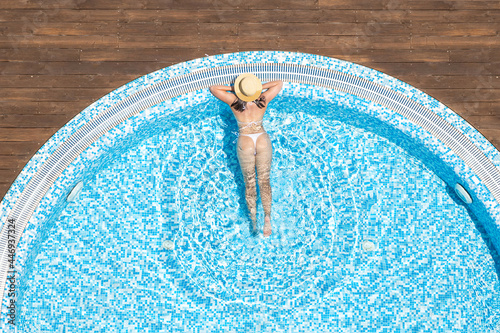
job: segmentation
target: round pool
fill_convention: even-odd
[[[0,205],[5,245],[2,329],[13,332],[13,319],[19,332],[399,332],[451,331],[456,332],[500,332],[499,191],[500,153],[476,131],[448,108],[416,89],[376,71],[350,63],[314,55],[282,52],[246,52],[199,59],[154,72],[114,91],[79,114],[46,143],[25,168]],[[271,174],[273,235],[262,238],[263,214],[258,201],[259,235],[252,235],[244,197],[244,185],[236,156],[237,125],[228,107],[214,98],[207,89],[212,84],[227,84],[240,73],[252,71],[263,80],[280,79],[285,82],[282,92],[270,104],[263,121],[274,148]],[[16,248],[10,252],[8,230],[15,230]]]

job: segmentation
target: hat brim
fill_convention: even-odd
[[[262,91],[262,88],[256,91],[253,95],[248,96],[242,93],[240,89],[240,81],[247,77],[253,77],[260,81],[258,77],[251,73],[246,73],[238,76],[235,81],[234,85],[234,89],[235,93],[240,100],[247,102],[253,101],[257,99],[260,95]],[[261,86],[262,87],[262,83]]]

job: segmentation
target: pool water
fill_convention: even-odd
[[[263,122],[273,143],[272,187],[273,193],[272,219],[273,233],[270,238],[262,238],[263,214],[259,201],[259,236],[252,235],[244,197],[244,184],[236,157],[237,126],[228,108],[213,102],[192,107],[167,121],[151,125],[114,153],[114,157],[86,181],[77,201],[68,204],[50,221],[51,229],[39,239],[21,279],[19,305],[19,329],[23,332],[193,332],[432,332],[438,327],[444,332],[491,332],[500,319],[500,286],[492,256],[481,232],[481,224],[455,196],[449,186],[416,157],[373,129],[376,125],[357,126],[334,115],[351,112],[354,119],[356,110],[338,110],[332,105],[311,102],[306,108],[299,99],[278,97],[269,107]],[[165,241],[173,241],[173,250],[162,247]]]

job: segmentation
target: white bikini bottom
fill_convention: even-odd
[[[261,133],[247,134],[240,134],[240,136],[246,136],[251,137],[254,143],[254,155],[256,155],[256,146],[257,138],[261,135],[267,132],[259,132]]]

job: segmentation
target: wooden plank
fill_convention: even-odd
[[[479,128],[482,130],[495,130],[499,129],[500,120],[500,116],[499,114],[495,114],[493,115],[471,115],[467,117],[468,122],[472,124],[474,127]]]
[[[2,200],[10,187],[12,182],[14,181],[14,177],[13,179],[8,178],[9,181],[7,182],[0,182],[0,201]],[[0,179],[4,179],[1,177],[0,175]]]
[[[439,76],[435,75],[431,76],[415,75],[402,75],[397,77],[399,79],[421,89],[432,88],[445,88],[452,89],[456,88],[469,89],[481,89],[485,88],[490,89],[500,89],[500,76],[469,76],[465,75],[459,76],[444,76],[446,75]]]
[[[173,35],[178,36],[191,36],[199,34],[199,27],[197,24],[193,24],[193,22],[186,23],[182,23],[164,22],[156,21],[154,22],[141,22],[133,23],[129,22],[123,23],[119,23],[119,33],[129,35],[137,35],[142,36],[146,35],[169,36]],[[224,25],[230,26],[235,24],[229,23]]]
[[[118,47],[118,36],[80,36],[76,38],[73,36],[40,36],[24,35],[20,36],[10,35],[0,35],[0,49],[7,48],[11,48],[15,50],[20,49],[37,47],[52,48],[60,48],[62,49],[67,48],[72,49],[100,47],[111,47],[113,48]]]
[[[320,8],[351,9],[355,9],[386,10],[409,9],[407,4],[403,1],[395,0],[387,1],[389,0],[360,0],[356,1],[344,0],[319,0],[318,3]]]
[[[26,127],[49,128],[59,128],[65,125],[69,120],[73,118],[73,115],[69,114],[59,115],[31,115],[33,114],[25,115],[1,114],[0,110],[0,128],[22,128]]]
[[[22,49],[16,48],[8,48],[6,49],[0,49],[0,61],[14,61],[18,62],[21,61],[25,62],[52,61],[79,61],[80,57],[80,49],[66,49],[34,48],[26,48]]]
[[[286,50],[297,50],[301,48],[307,47],[311,49],[315,48],[319,49],[323,47],[334,48],[341,50],[354,48],[383,49],[410,49],[411,41],[409,36],[401,35],[403,36],[305,36],[307,37],[300,36],[284,39],[285,38],[279,39],[279,48]]]
[[[17,169],[21,169],[24,167],[31,157],[31,155],[0,155],[0,170],[9,170],[13,168],[13,166]]]
[[[139,62],[156,62],[160,61],[167,62],[176,62],[186,56],[186,53],[191,53],[197,51],[198,48],[187,49],[183,48],[182,49],[174,48],[176,49],[164,48],[144,48],[139,52],[135,49],[131,48],[123,49],[124,48],[116,49],[104,48],[106,49],[85,49],[81,51],[80,61],[90,61],[94,62],[95,61],[101,62],[108,61],[114,61],[121,62],[125,61],[130,62],[130,61]]]
[[[197,36],[194,38],[186,38],[186,36],[137,36],[133,35],[115,36],[37,36],[36,38],[32,36],[0,36],[0,48],[11,48],[15,45],[14,49],[20,49],[37,47],[52,48],[136,48],[185,48],[189,49],[203,47],[201,48],[225,47],[232,44],[236,44],[238,40],[238,36],[224,36],[224,40],[214,34],[213,36],[202,36]],[[275,41],[270,41],[264,36],[250,39],[264,45],[270,49],[277,46]]]
[[[143,48],[139,54],[135,48],[105,49],[90,49],[82,50],[81,56],[81,60],[87,62],[128,62],[132,61],[137,62],[158,62],[160,61],[172,64],[178,63],[189,60],[216,54],[230,52],[227,50],[233,50],[238,51],[236,47],[231,48],[227,47],[218,47],[190,48]],[[255,44],[255,48],[264,49],[257,44]]]
[[[269,10],[261,9],[254,9],[250,11],[246,9],[232,9],[228,8],[216,9],[207,9],[191,8],[174,10],[122,9],[78,10],[67,9],[53,10],[0,10],[0,22],[30,22],[30,25],[42,26],[49,22],[74,23],[88,23],[117,22],[125,24],[143,22],[170,23],[230,23],[253,22],[265,23],[288,22],[316,22],[320,21],[329,22],[356,22],[361,20],[358,16],[359,11],[353,10],[335,10],[328,9],[324,10],[308,9],[301,8],[295,9],[286,8]],[[407,16],[408,10],[390,14],[383,17],[397,17],[401,15]],[[366,14],[367,20],[372,21],[373,17],[369,18],[370,14]],[[375,15],[372,11],[371,16]]]
[[[426,23],[465,23],[469,24],[472,23],[494,23],[498,24],[500,17],[500,12],[497,10],[455,10],[451,11],[443,10],[413,10],[408,14],[408,18],[411,19],[412,23],[417,23],[421,22]]]
[[[6,75],[82,75],[135,75],[140,76],[174,64],[170,62],[161,61],[155,62],[136,62],[130,61],[128,62],[39,62],[27,63],[29,62],[19,63],[0,63],[0,71]]]
[[[477,101],[488,102],[500,102],[500,89],[425,89],[425,92],[439,100],[444,100],[454,102],[473,102]]]
[[[78,22],[82,23],[95,22],[104,22],[108,21],[117,22],[117,20],[125,20],[126,18],[124,11],[119,9],[101,10],[85,10],[63,9],[52,9],[48,8],[40,9],[13,9],[7,10],[0,8],[0,22],[25,22],[27,27],[36,26],[42,26],[50,22]],[[149,19],[151,19],[152,13],[159,12],[156,10],[148,11],[150,14]],[[169,11],[165,11],[171,13],[171,17],[175,17],[175,12]],[[137,10],[139,13],[141,10]]]
[[[500,26],[497,22],[489,23],[458,23],[416,22],[411,22],[411,30],[413,35],[430,36],[438,34],[440,36],[466,37],[473,36],[497,36],[499,31]]]
[[[196,18],[199,23],[216,22],[247,23],[302,23],[335,22],[339,23],[342,22],[346,23],[353,22],[357,22],[357,12],[354,10],[321,10],[300,8],[296,9],[281,8],[270,10],[254,9],[250,11],[245,9],[227,10],[201,10],[197,11]]]
[[[7,142],[14,142],[18,141],[31,142],[43,143],[49,139],[59,128],[37,128],[1,128],[0,133],[0,141]]]
[[[449,50],[450,58],[451,62],[462,62],[485,63],[500,63],[500,42],[498,48],[482,49],[477,49],[455,50]]]
[[[439,36],[496,36],[499,31],[499,26],[498,22],[486,23],[450,23],[428,22],[413,22],[411,18],[402,22],[395,22],[380,20],[376,20],[374,16],[370,22],[332,22],[330,18],[313,22],[279,22],[207,23],[202,24],[196,23],[150,22],[91,22],[87,23],[65,22],[47,22],[43,24],[28,26],[23,22],[0,22],[0,29],[1,33],[12,38],[34,38],[38,36],[109,36],[119,34],[136,35],[171,36],[189,36],[199,34],[217,33],[231,35],[277,34],[286,36],[291,35],[353,35],[406,34],[411,33],[421,35],[432,35],[439,31]]]
[[[354,36],[361,35],[365,36],[394,35],[402,35],[410,33],[410,29],[409,25],[398,23],[381,23],[377,22],[363,23],[344,23],[332,22],[310,23],[299,23],[295,22],[285,23],[240,23],[239,36],[250,36],[258,34],[288,36]]]
[[[107,21],[105,22],[47,22],[43,24],[28,26],[23,22],[0,22],[0,30],[4,35],[15,36],[24,36],[28,34],[34,37],[39,36],[86,36],[90,35],[101,36],[107,36],[119,34],[146,35],[177,35],[184,36],[197,35],[199,28],[198,24],[188,23],[158,22],[160,21],[146,22],[125,22]],[[236,23],[206,23],[203,27],[209,27],[213,25],[228,26],[236,27]]]
[[[258,45],[262,48],[266,48],[272,50],[278,48],[278,43],[277,38],[270,38],[266,36],[249,36],[244,39],[241,39],[237,36],[225,36],[222,39],[219,35],[203,36],[194,36],[190,39],[183,36],[119,36],[119,48],[172,48],[181,49],[185,48],[189,49],[196,48],[218,48],[223,49],[227,48],[238,52],[238,43],[248,43],[254,45]],[[186,52],[187,60],[191,59]]]
[[[20,155],[29,160],[34,154],[42,145],[42,143],[28,141],[26,142],[10,142],[7,144],[0,144],[0,151],[1,159],[5,159],[9,160],[10,156],[15,156]]]
[[[197,25],[197,32],[203,40],[207,36],[216,36],[220,39],[222,35],[225,39],[228,36],[238,36],[242,33],[240,28],[241,24],[235,23],[204,23],[206,24]],[[167,26],[169,25],[164,25]]]
[[[223,8],[218,10],[193,8],[173,10],[123,9],[116,9],[84,10],[63,9],[55,10],[45,9],[41,10],[37,9],[0,10],[0,22],[28,22],[35,27],[42,26],[50,22],[88,23],[117,22],[124,24],[138,22],[183,23],[230,23],[253,22],[263,23],[298,22],[308,23],[345,22],[409,22],[416,23],[420,22],[427,23],[496,23],[500,22],[500,10],[453,10],[388,10],[356,9],[352,8],[344,9],[306,9],[302,8],[294,9],[285,8],[272,10],[254,9],[250,11],[245,9],[233,9]]]
[[[41,1],[19,0],[20,1],[12,0],[3,0],[1,4],[1,9],[29,9],[50,10],[73,9],[77,9],[85,7],[80,5],[79,1],[62,1],[48,2]],[[90,7],[94,9],[115,8],[119,8],[122,2],[122,6],[127,6],[127,2],[129,6],[134,5],[128,0],[109,0],[100,5],[102,7],[97,7],[98,3],[89,3]],[[164,3],[166,5],[170,4],[174,1],[170,0],[165,0]],[[141,4],[136,3],[135,6],[140,8]]]
[[[88,96],[86,99],[78,101],[68,101],[64,102],[60,101],[50,102],[41,102],[37,100],[33,101],[16,101],[10,102],[0,101],[0,106],[2,114],[70,114],[76,114],[83,110],[93,102],[111,90],[103,89],[101,94],[97,96]]]
[[[500,12],[496,10],[455,10],[451,11],[447,10],[392,10],[370,10],[363,9],[354,11],[356,14],[356,22],[411,22],[412,24],[425,23],[429,24],[434,23],[438,23],[442,24],[449,23],[482,23],[494,23],[498,24],[500,20]],[[355,10],[337,10],[337,12],[349,12]],[[326,12],[330,10],[323,10]]]
[[[5,102],[14,101],[57,101],[61,102],[70,101],[77,101],[82,99],[86,99],[90,96],[94,96],[98,95],[102,92],[102,88],[2,88],[0,91],[0,99]]]
[[[500,67],[496,64],[486,64],[464,63],[448,63],[431,62],[427,63],[373,63],[369,66],[392,76],[405,75],[426,75],[431,76],[436,75],[440,76],[444,75],[451,76],[462,76],[466,75],[468,76],[485,75],[489,76],[494,75],[500,75]]]
[[[217,46],[228,43],[234,43],[237,41],[237,37],[233,36],[226,37],[222,40],[213,36],[212,38],[202,39],[197,35],[191,38],[187,38],[184,36],[148,36],[124,35],[119,37],[119,41],[118,48],[135,48],[139,47],[146,48],[174,48],[181,49],[186,48],[190,49],[208,46],[212,42],[217,43]]]
[[[254,15],[259,16],[265,15],[272,16],[269,11],[263,10],[249,12],[241,10],[201,10],[193,8],[183,10],[131,9],[81,9],[77,10],[71,9],[47,10],[34,9],[0,10],[0,22],[29,22],[36,26],[42,26],[49,22],[73,23],[77,22],[82,23],[99,23],[106,22],[123,23],[146,22],[181,23],[204,22],[229,22],[238,23],[245,19],[245,17],[238,18],[236,13],[243,14],[247,13],[247,18]],[[310,19],[308,15],[312,11],[302,11],[306,21]]]
[[[251,2],[241,0],[225,1],[187,0],[178,1],[174,0],[144,0],[140,1],[130,0],[109,0],[105,1],[99,0],[73,1],[56,2],[48,4],[44,2],[39,2],[27,0],[2,0],[1,9],[49,9],[53,10],[70,9],[91,9],[95,10],[120,8],[127,9],[165,9],[174,10],[194,8],[205,9],[242,8],[247,9],[266,9],[287,8],[292,9],[317,8],[316,0],[289,0],[285,2],[276,2],[264,0],[255,0]]]
[[[13,169],[11,168],[9,169],[0,169],[0,179],[5,179],[10,181],[13,182],[18,175],[22,169],[23,168],[17,168]],[[26,161],[27,162],[29,159]]]
[[[500,9],[500,2],[496,1],[474,1],[452,0],[359,0],[355,1],[349,0],[319,0],[319,8],[325,8],[348,9],[361,9],[384,10],[400,10],[404,9],[411,10],[457,10],[496,9]]]
[[[411,41],[411,48],[421,48],[428,47],[432,48],[451,49],[465,49],[488,48],[498,48],[498,38],[494,37],[482,36],[412,36]]]
[[[137,78],[137,75],[119,75],[105,76],[96,74],[66,75],[16,75],[0,75],[0,87],[21,88],[29,87],[42,88],[79,88],[83,87],[102,88],[113,90]],[[109,60],[114,60],[111,56]]]
[[[478,101],[466,103],[462,102],[454,102],[440,101],[451,109],[466,119],[471,115],[493,115],[498,114],[498,102],[478,102]],[[500,124],[498,124],[498,128],[500,128]]]
[[[83,36],[94,35],[98,36],[103,35],[114,35],[118,33],[120,29],[119,23],[111,21],[101,22],[90,22],[86,23],[74,22],[57,22],[50,21],[37,24],[29,24],[25,22],[0,22],[0,30],[3,30],[5,34],[12,36],[21,36],[30,35],[34,37],[39,36]]]
[[[345,48],[302,48],[301,51],[307,53],[319,54],[324,56],[346,60],[357,63],[404,63],[427,62],[449,62],[449,53],[444,50],[436,50],[420,49],[416,50],[400,49],[365,49],[367,48],[358,49],[343,47]]]
[[[481,9],[496,10],[500,9],[500,1],[461,0],[408,0],[410,1],[399,0],[400,4],[407,2],[407,5],[413,10],[419,9],[424,10],[471,10]],[[393,2],[393,0],[388,1]]]

